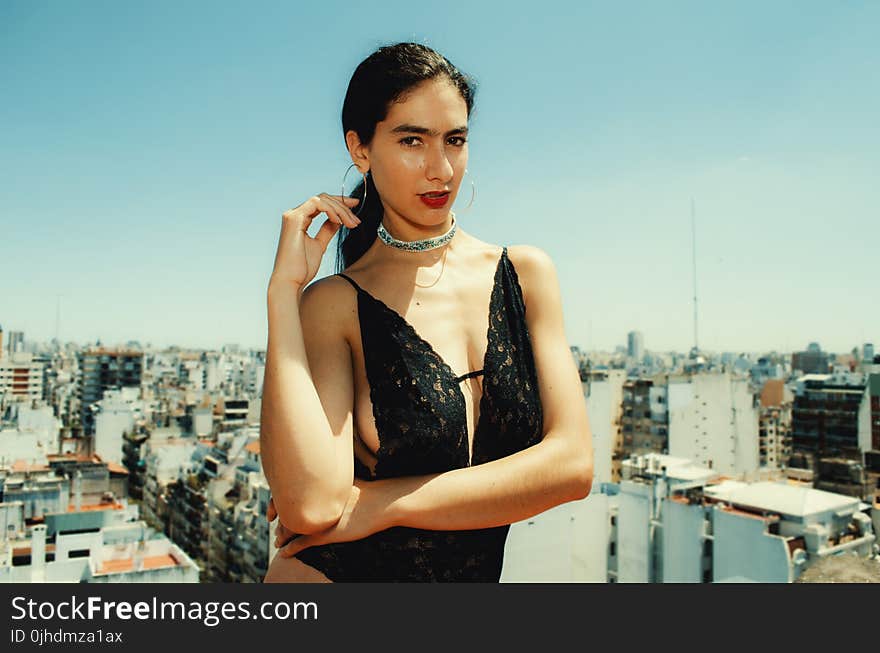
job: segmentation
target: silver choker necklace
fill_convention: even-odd
[[[455,214],[451,212],[452,220],[452,224],[449,230],[443,235],[427,239],[412,241],[404,241],[396,239],[389,234],[385,229],[381,221],[377,230],[377,235],[384,244],[406,251],[425,251],[437,248],[443,246],[451,240],[455,234],[457,227],[455,219]]]

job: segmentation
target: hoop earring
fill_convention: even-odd
[[[363,173],[364,195],[360,202],[360,207],[359,205],[357,212],[353,211],[356,215],[360,215],[363,209],[367,195],[367,175],[369,172],[368,170],[367,173]],[[347,169],[342,181],[341,191],[341,195],[345,197],[345,192],[344,188],[346,179],[348,174],[352,167],[356,167],[356,164],[352,163]]]
[[[475,185],[473,179],[471,181],[472,191],[470,201],[464,209],[458,210],[457,209],[456,214],[460,213],[464,213],[468,211],[471,207],[474,201],[475,195]],[[467,174],[469,170],[465,169],[465,174]]]

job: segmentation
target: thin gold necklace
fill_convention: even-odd
[[[438,283],[443,274],[445,270],[445,266],[447,257],[448,247],[443,250],[442,257],[441,271],[436,280],[434,280],[431,284],[425,285],[421,285],[417,283],[415,285],[420,288],[427,288],[432,287]]]

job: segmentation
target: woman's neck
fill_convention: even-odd
[[[395,239],[407,242],[422,240],[439,237],[448,232],[453,223],[453,215],[451,211],[447,213],[442,221],[436,224],[420,224],[386,208],[382,220],[382,224],[387,232]]]
[[[362,258],[364,263],[369,264],[391,263],[396,266],[402,266],[416,268],[431,268],[440,264],[444,258],[453,257],[467,246],[467,241],[471,238],[459,226],[451,240],[446,244],[434,249],[422,251],[410,251],[402,250],[386,245],[377,237],[375,241],[367,251]]]

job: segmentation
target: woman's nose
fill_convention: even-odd
[[[443,148],[431,148],[428,154],[426,165],[426,176],[430,179],[435,179],[445,183],[449,181],[453,176],[454,170]]]

